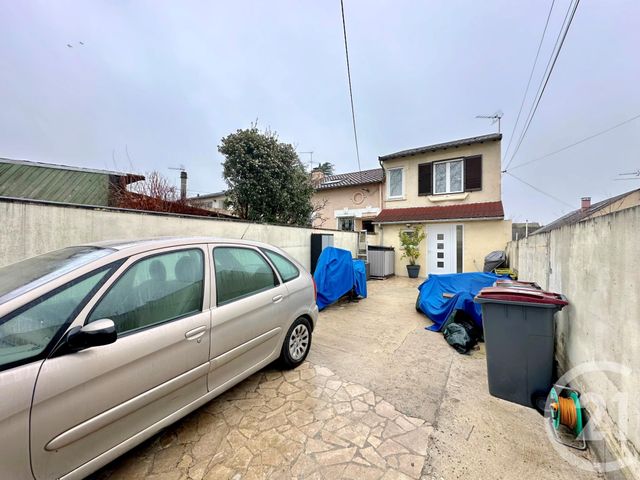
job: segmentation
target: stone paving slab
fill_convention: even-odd
[[[295,370],[281,372],[270,368],[256,374],[97,473],[92,478],[103,480],[136,479],[169,480],[258,479],[300,478],[311,479],[420,479],[430,436],[434,429],[423,420],[403,415],[390,404],[364,386],[341,379],[328,368],[305,362]]]

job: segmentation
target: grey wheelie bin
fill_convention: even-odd
[[[546,398],[553,384],[553,375],[555,336],[554,314],[569,303],[563,295],[534,289],[502,287],[489,287],[481,290],[475,298],[476,302],[481,304],[485,339],[489,392],[493,396],[529,407],[536,407],[541,398]]]

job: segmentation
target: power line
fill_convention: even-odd
[[[506,173],[515,179],[528,186],[539,193],[548,197],[560,203],[573,209],[572,205],[558,198],[553,195],[546,192],[531,184],[516,176],[509,172],[504,172]]]
[[[352,87],[352,83],[350,69],[349,55],[348,50],[347,33],[346,26],[343,0],[341,0],[341,9],[343,29],[344,40],[346,60],[348,79],[349,90],[351,109],[355,144],[357,159],[359,173],[361,171],[360,158],[359,151],[357,131],[354,105]]]
[[[555,2],[555,0],[552,1],[543,31],[537,50],[530,74],[528,80],[517,117],[512,130],[507,148],[504,154],[504,158],[506,158],[513,140],[514,135],[523,109],[536,66],[546,33]]]
[[[561,30],[560,36],[558,37],[559,43],[556,41],[557,48],[554,47],[554,51],[552,55],[545,71],[546,74],[536,99],[526,122],[522,133],[519,138],[517,145],[505,169],[506,171],[515,157],[526,135],[537,110],[550,78],[564,43],[578,6],[581,0],[575,0],[572,11],[570,4],[567,14],[571,11],[568,22],[566,20],[567,16],[565,14],[565,21],[563,25],[564,30]]]
[[[575,142],[571,144],[549,153],[520,164],[514,166],[511,170],[519,168],[551,156],[561,152],[592,139],[609,132],[633,121],[640,118],[640,114],[635,116],[617,124],[604,130],[598,132]]]

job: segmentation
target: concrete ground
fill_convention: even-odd
[[[308,361],[297,369],[283,374],[272,367],[256,374],[92,476],[95,480],[152,479],[174,480],[279,478],[430,479],[597,479],[597,474],[581,471],[561,457],[545,432],[542,418],[533,410],[490,397],[487,387],[484,347],[462,356],[446,344],[442,335],[424,330],[429,320],[414,310],[417,280],[395,278],[369,282],[369,298],[357,302],[334,305],[321,313]]]

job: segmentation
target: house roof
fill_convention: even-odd
[[[405,150],[385,155],[379,157],[379,160],[383,161],[426,153],[444,149],[455,148],[480,143],[492,141],[498,141],[502,139],[502,134],[498,133],[484,135],[467,138],[441,143]]]
[[[80,167],[50,163],[25,160],[4,158],[0,157],[0,164],[21,165],[35,167],[39,167],[58,170],[64,170],[77,172],[101,174],[106,175],[112,175],[125,178],[128,184],[145,179],[143,175],[107,170]]]
[[[111,188],[115,182],[119,185],[121,181],[127,184],[142,180],[145,176],[104,170],[98,170],[37,162],[0,158],[0,195],[5,197],[39,199],[66,203],[109,206],[112,201],[112,195]]]
[[[377,217],[372,220],[376,223],[396,223],[430,221],[493,218],[499,219],[504,218],[504,212],[502,202],[473,203],[443,206],[425,207],[399,208],[383,209]]]
[[[627,196],[640,191],[640,189],[636,189],[604,200],[593,204],[587,209],[580,208],[569,213],[533,232],[532,234],[546,233],[552,230],[566,226],[575,224],[608,207]]]
[[[339,188],[376,183],[381,183],[383,180],[383,168],[378,168],[376,169],[366,170],[341,174],[325,176],[321,184],[315,187],[317,190],[321,190]]]
[[[218,191],[220,192],[215,192],[213,193],[188,197],[188,200],[204,200],[217,197],[224,196],[225,196],[225,191]]]

